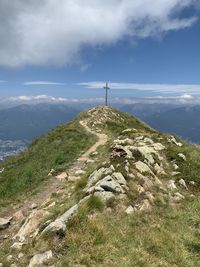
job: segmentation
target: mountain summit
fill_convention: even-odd
[[[73,122],[57,128],[48,134],[34,141],[29,148],[18,156],[9,159],[1,164],[0,180],[1,184],[0,193],[1,210],[0,217],[0,260],[3,266],[77,266],[132,266],[198,266],[199,260],[199,193],[200,149],[183,141],[175,136],[161,134],[136,118],[109,107],[96,107],[80,114]]]

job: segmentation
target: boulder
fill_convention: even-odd
[[[0,230],[7,229],[5,228],[9,227],[10,223],[12,219],[13,218],[0,218]]]
[[[30,262],[28,266],[28,267],[43,266],[47,264],[53,257],[53,254],[51,250],[48,251],[44,253],[38,254],[37,254],[31,258]]]

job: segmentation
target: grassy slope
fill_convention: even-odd
[[[125,126],[116,121],[110,122],[102,126],[109,131],[110,136],[117,136],[126,128],[133,127],[138,129],[141,133],[152,137],[153,139],[162,138],[167,147],[166,154],[168,160],[176,159],[182,173],[182,177],[188,182],[192,180],[198,183],[196,187],[190,188],[191,193],[195,194],[195,198],[188,199],[181,204],[177,206],[172,207],[167,204],[157,203],[157,205],[151,213],[137,213],[130,216],[126,215],[123,211],[113,208],[111,213],[109,210],[102,213],[102,208],[95,200],[92,211],[90,202],[78,212],[80,213],[69,223],[66,238],[56,252],[62,255],[59,267],[73,266],[73,264],[81,264],[88,267],[92,266],[131,267],[168,267],[175,266],[183,267],[194,266],[199,266],[200,262],[200,230],[199,215],[200,211],[199,194],[198,188],[200,180],[199,176],[200,170],[200,150],[192,145],[188,144],[177,138],[177,139],[185,144],[182,148],[167,143],[167,136],[155,132],[142,123],[125,114],[122,115],[126,120]],[[177,154],[181,152],[185,154],[187,158],[187,162],[181,161]],[[115,207],[115,203],[110,203],[111,207]]]
[[[112,202],[108,203],[108,207],[112,206],[112,211],[103,209],[102,204],[95,198],[89,200],[84,207],[80,209],[76,217],[71,220],[67,226],[66,238],[62,238],[50,235],[40,239],[38,242],[31,244],[31,247],[25,248],[23,252],[29,259],[34,251],[44,251],[49,249],[53,249],[53,253],[58,256],[56,266],[62,267],[81,266],[94,267],[92,266],[113,267],[193,267],[199,266],[200,260],[200,223],[199,219],[200,209],[198,186],[190,188],[191,193],[195,194],[195,198],[187,199],[179,205],[172,207],[167,204],[157,203],[152,212],[148,213],[135,213],[129,216],[124,213],[124,207],[121,209],[115,207],[116,203]],[[193,146],[185,143],[182,148],[169,145],[166,141],[166,136],[157,133],[139,121],[123,113],[118,113],[124,118],[124,125],[118,121],[112,121],[103,125],[104,130],[108,133],[111,139],[119,135],[124,129],[134,127],[143,135],[151,136],[152,139],[163,138],[163,142],[166,142],[167,148],[166,155],[169,160],[176,158],[183,174],[183,178],[187,181],[193,180],[199,183],[200,163],[200,151]],[[84,187],[89,173],[94,169],[104,160],[108,160],[109,146],[98,148],[100,160],[94,166],[90,166],[87,174],[77,183],[73,196],[80,198],[82,188]],[[184,153],[187,158],[187,163],[182,162],[176,155],[180,152]],[[57,216],[64,211],[58,209],[56,211]],[[84,113],[79,116],[82,119],[88,116]],[[71,205],[65,200],[64,205]],[[127,133],[127,137],[131,134]]]
[[[95,139],[95,137],[85,132],[83,127],[79,125],[78,120],[77,120],[65,125],[59,126],[48,134],[34,141],[27,150],[16,156],[10,158],[1,164],[0,168],[5,168],[5,171],[0,176],[0,207],[5,206],[10,203],[15,202],[23,197],[28,196],[37,189],[43,182],[47,180],[47,175],[51,169],[60,170],[67,169],[74,160],[84,151],[91,146]]]

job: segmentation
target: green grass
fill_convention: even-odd
[[[130,216],[126,215],[122,212],[104,213],[91,218],[86,216],[84,212],[77,216],[73,223],[70,224],[67,235],[67,239],[62,247],[63,256],[61,261],[58,265],[59,267],[72,266],[75,264],[82,264],[86,266],[97,266],[135,267],[169,267],[173,266],[182,267],[192,267],[199,266],[200,258],[200,244],[199,219],[198,215],[200,209],[200,205],[198,201],[190,202],[179,208],[163,207],[156,207],[152,213],[137,213]]]
[[[85,131],[83,127],[79,125],[78,120],[65,125],[59,126],[48,134],[36,140],[30,145],[28,149],[17,156],[11,157],[0,165],[0,168],[5,168],[5,171],[0,176],[0,207],[5,206],[10,203],[15,202],[26,196],[30,196],[30,193],[34,192],[41,184],[47,180],[47,175],[52,168],[58,171],[62,170],[66,170],[79,155],[90,147],[95,141],[95,137]]]

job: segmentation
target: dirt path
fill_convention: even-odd
[[[30,207],[34,202],[37,206],[41,206],[42,203],[50,197],[52,193],[56,192],[63,188],[63,186],[66,182],[66,180],[64,179],[59,179],[53,176],[48,181],[46,185],[37,193],[29,199],[22,204],[14,208],[9,208],[9,210],[5,210],[0,213],[0,217],[11,217],[16,211],[21,210],[27,217],[27,213],[30,212]],[[89,132],[97,136],[98,138],[97,142],[93,145],[82,155],[77,159],[69,169],[68,172],[68,180],[70,181],[74,181],[80,178],[81,177],[74,176],[76,172],[83,169],[85,165],[85,162],[89,159],[89,155],[94,152],[95,152],[98,147],[102,145],[107,144],[106,143],[108,139],[107,135],[98,133],[95,132],[90,129],[87,124],[87,121],[80,121],[80,124]],[[5,235],[5,231],[3,231],[4,233]]]

